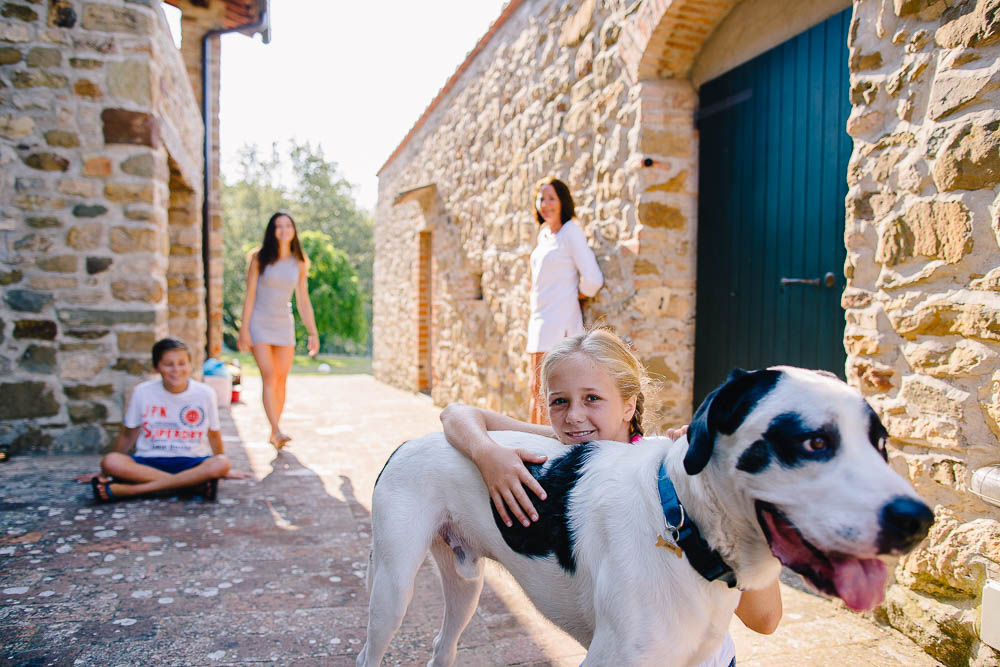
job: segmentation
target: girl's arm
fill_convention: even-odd
[[[137,426],[131,428],[123,426],[119,433],[112,451],[118,452],[126,455],[134,447],[139,435],[141,427]]]
[[[299,279],[295,289],[296,303],[299,313],[308,332],[307,350],[310,356],[316,356],[319,350],[319,339],[313,310],[308,290],[308,271],[309,267],[308,262],[299,262]]]
[[[522,449],[511,449],[501,446],[489,437],[488,431],[509,430],[543,435],[555,438],[555,434],[551,427],[536,425],[520,421],[495,412],[458,403],[451,403],[440,414],[445,436],[450,444],[474,462],[481,474],[500,517],[508,527],[512,525],[508,510],[526,527],[539,518],[525,490],[525,485],[540,499],[545,500],[546,494],[536,479],[528,471],[523,462],[542,463],[548,458]]]
[[[775,580],[772,585],[764,589],[743,591],[735,613],[748,628],[762,634],[772,634],[777,628],[782,616],[782,602],[778,580]]]
[[[253,311],[259,274],[259,267],[257,259],[257,251],[253,251],[250,256],[246,279],[245,297],[241,317],[237,348],[241,353],[250,351],[252,344],[249,328],[249,322]]]

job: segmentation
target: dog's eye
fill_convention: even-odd
[[[829,447],[829,443],[826,437],[821,435],[815,435],[809,437],[803,441],[802,446],[805,451],[811,453],[815,453],[824,451]]]

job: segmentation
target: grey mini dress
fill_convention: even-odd
[[[294,322],[291,307],[291,297],[299,278],[299,263],[294,255],[283,260],[277,261],[267,266],[258,278],[255,302],[250,320],[250,333],[253,344],[267,344],[279,346],[295,346]]]

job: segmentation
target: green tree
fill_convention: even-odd
[[[310,259],[309,282],[310,299],[315,313],[321,349],[331,351],[355,352],[363,351],[368,337],[368,329],[359,287],[359,279],[346,254],[335,247],[328,235],[314,230],[306,230],[299,235],[304,251]],[[306,338],[306,332],[300,318],[296,318],[297,339],[304,345]]]
[[[282,184],[282,176],[288,176],[287,165],[275,145],[268,156],[256,145],[242,147],[236,180],[224,182],[222,196],[224,232],[224,300],[223,307],[224,337],[227,345],[235,347],[245,292],[246,261],[249,251],[260,245],[267,220],[276,211],[287,210],[295,219],[301,239],[310,231],[322,232],[335,255],[340,254],[354,275],[353,290],[337,260],[329,260],[330,269],[310,278],[310,292],[321,336],[321,349],[328,351],[363,351],[371,325],[372,269],[374,255],[372,214],[356,205],[350,184],[338,174],[336,163],[325,160],[321,149],[308,143],[300,145],[293,141],[290,146],[291,187]],[[336,278],[330,289],[345,289],[355,296],[360,304],[362,326],[358,329],[353,307],[344,305],[353,297],[345,296],[343,304],[316,292],[325,288],[323,281]],[[348,317],[348,323],[333,322],[322,309],[332,307],[339,317]],[[311,241],[322,255],[327,255],[324,242]],[[314,265],[318,262],[303,242],[303,246]],[[324,329],[328,324],[330,328],[328,337]]]

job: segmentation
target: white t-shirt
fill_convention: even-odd
[[[564,223],[558,232],[553,235],[547,224],[543,224],[538,236],[538,242],[530,257],[532,280],[530,296],[530,315],[526,352],[546,352],[563,338],[583,332],[584,328],[578,300],[578,292],[593,297],[603,284],[603,276],[583,231],[572,219]]]
[[[141,383],[135,389],[126,411],[124,425],[129,428],[141,427],[134,455],[142,457],[201,457],[213,455],[206,438],[208,430],[218,431],[220,427],[216,393],[210,386],[197,381],[189,380],[187,389],[179,394],[166,391],[160,378]]]

